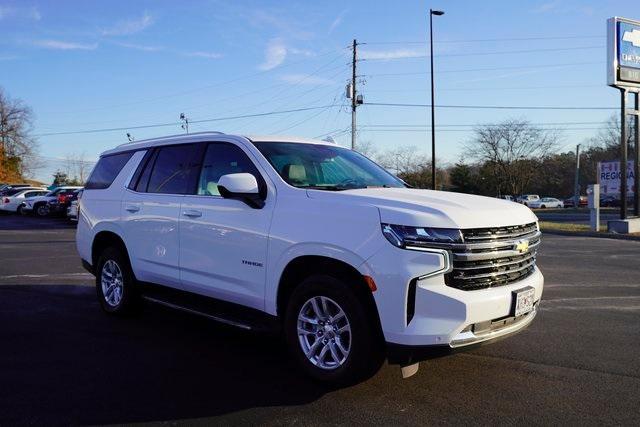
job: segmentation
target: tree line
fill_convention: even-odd
[[[576,163],[576,151],[558,152],[558,146],[563,137],[561,130],[544,128],[522,119],[508,119],[499,123],[475,126],[471,139],[464,143],[463,154],[452,164],[437,164],[436,182],[437,189],[490,196],[534,194],[564,198],[573,195]],[[417,188],[432,188],[431,159],[420,153],[415,146],[398,147],[379,153],[370,142],[363,142],[356,149],[397,175],[410,185]],[[620,121],[614,114],[595,135],[581,143],[579,179],[581,194],[585,194],[587,185],[596,183],[597,162],[618,160],[620,156]],[[634,158],[634,147],[632,142],[633,128],[628,131],[627,141],[630,159]]]

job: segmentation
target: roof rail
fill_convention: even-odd
[[[143,143],[154,141],[159,141],[167,139],[174,138],[182,136],[184,137],[195,136],[205,134],[217,134],[224,135],[224,132],[216,131],[202,131],[200,132],[191,133],[187,134],[183,133],[171,135],[167,135],[153,138],[149,138],[142,140],[137,140],[129,142],[124,143],[117,146],[117,147],[130,146],[134,144]]]

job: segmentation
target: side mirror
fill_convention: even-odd
[[[264,207],[264,201],[260,194],[257,180],[252,174],[246,173],[225,174],[218,180],[218,189],[222,197],[242,201],[251,207],[257,209]]]

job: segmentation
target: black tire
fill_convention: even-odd
[[[24,215],[22,206],[18,206],[16,212],[17,215]]]
[[[540,209],[544,209],[547,207],[544,205],[539,206],[542,208]]]
[[[342,281],[330,276],[319,275],[307,278],[295,288],[288,302],[285,315],[284,328],[285,337],[290,353],[302,371],[315,380],[343,385],[356,383],[369,377],[378,371],[384,360],[384,342],[377,327],[378,323],[357,295],[347,284]],[[342,364],[332,369],[324,369],[312,363],[304,353],[298,334],[298,315],[305,304],[314,297],[325,297],[338,304],[345,314],[351,328],[350,341],[350,349]],[[312,333],[313,339],[321,339],[316,337]]]
[[[46,203],[41,203],[34,206],[34,208],[33,212],[34,212],[36,216],[41,218],[48,217],[50,213],[50,209]]]
[[[138,311],[140,304],[140,300],[137,290],[135,278],[130,265],[127,255],[122,253],[122,250],[116,247],[108,247],[102,251],[96,264],[96,289],[98,299],[103,310],[107,313],[117,315],[127,315]],[[119,290],[121,296],[117,303],[113,304],[106,299],[104,291],[102,280],[106,273],[104,268],[107,263],[112,267],[114,262],[121,274],[122,280],[122,286]]]

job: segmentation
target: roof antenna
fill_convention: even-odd
[[[126,135],[128,139],[129,142],[131,142],[135,141],[135,137],[131,135],[131,134],[127,132]]]
[[[183,123],[181,126],[186,132],[188,135],[189,133],[189,121],[188,117],[186,117],[184,113],[180,113],[179,119],[184,122]]]

